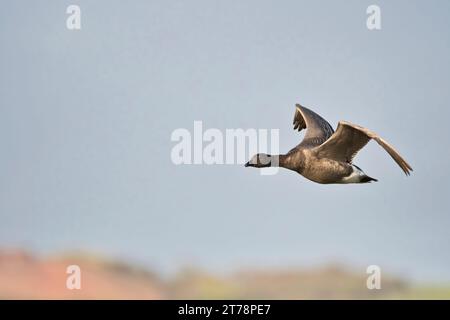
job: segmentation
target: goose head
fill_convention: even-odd
[[[267,154],[261,153],[259,153],[255,155],[246,163],[245,162],[245,167],[255,167],[260,168],[269,167],[271,166],[272,156]]]

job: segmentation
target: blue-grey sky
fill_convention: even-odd
[[[142,263],[164,272],[174,271],[184,264],[195,264],[214,271],[249,266],[286,266],[319,264],[331,261],[342,261],[362,268],[371,264],[416,280],[450,281],[449,125],[450,85],[450,1],[20,1],[2,1],[0,13],[0,247],[22,247],[40,253],[50,254],[74,250],[89,250]],[[170,160],[172,130],[179,128],[193,129],[193,120],[202,120],[205,128],[280,128],[281,150],[286,151],[298,143],[303,135],[291,130],[295,102],[311,107],[336,127],[338,120],[347,120],[371,128],[395,146],[415,170],[408,179],[386,153],[373,142],[360,152],[355,163],[380,182],[366,185],[317,185],[288,170],[269,177],[240,165],[176,166]],[[72,3],[81,6],[82,30],[70,32],[66,27],[66,7]],[[366,6],[375,3],[381,7],[382,30],[370,32],[366,27]]]

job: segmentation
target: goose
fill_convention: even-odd
[[[306,128],[306,133],[301,143],[285,154],[273,155],[262,153],[255,154],[244,166],[261,168],[268,167],[282,167],[296,172],[314,182],[324,184],[335,184],[366,183],[379,181],[365,174],[361,168],[352,163],[357,153],[373,138],[393,159],[408,177],[413,169],[390,144],[373,131],[346,121],[340,121],[335,132],[327,121],[311,110],[297,103],[293,123],[294,129],[300,131]]]

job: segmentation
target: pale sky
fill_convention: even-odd
[[[2,1],[0,13],[0,248],[17,247],[44,254],[56,254],[74,250],[87,250],[140,263],[162,272],[171,272],[186,264],[194,264],[212,271],[233,270],[244,266],[275,267],[314,265],[335,261],[344,262],[365,272],[365,267],[374,263],[386,271],[420,281],[450,281],[450,232],[449,165],[450,1],[376,1],[381,8],[382,30],[370,31],[366,28],[366,9],[374,1],[11,1]],[[284,153],[297,144],[304,135],[291,130],[295,103],[301,103],[325,117],[335,129],[339,120],[346,120],[368,127],[392,143],[415,169],[407,178],[383,149],[373,142],[360,152],[354,163],[380,182],[363,185],[318,185],[286,169],[273,176],[261,176],[257,171],[238,165],[174,165],[171,161],[171,133],[178,128],[193,130],[194,120],[201,120],[205,128],[280,129],[280,148]],[[81,6],[81,31],[69,31],[66,27],[66,7],[72,3]]]

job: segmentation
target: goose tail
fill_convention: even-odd
[[[377,182],[378,180],[369,176],[365,175],[361,177],[360,183],[368,183],[373,182],[371,181]]]

